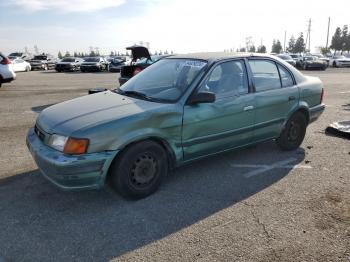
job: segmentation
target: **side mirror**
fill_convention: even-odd
[[[192,95],[191,95],[187,103],[187,104],[192,105],[200,103],[211,103],[215,102],[216,98],[215,94],[211,92],[207,92],[204,91],[196,93]]]

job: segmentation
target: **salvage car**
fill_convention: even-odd
[[[76,71],[80,70],[80,68],[81,64],[85,61],[83,59],[74,57],[66,57],[64,58],[56,64],[55,69],[57,72],[68,71]]]
[[[306,56],[303,58],[302,67],[305,70],[315,69],[326,70],[328,66],[328,62],[324,60],[322,60],[314,56]]]
[[[120,73],[119,84],[122,85],[126,82],[131,78],[152,64],[163,58],[169,56],[167,55],[157,55],[151,56],[147,48],[142,46],[138,46],[136,45],[134,46],[128,47],[125,49],[130,50],[131,50],[132,54],[132,60],[130,64],[131,65],[126,65],[122,67]]]
[[[331,56],[329,63],[331,65],[334,67],[350,67],[350,58],[348,58],[342,55],[336,55],[332,57]]]
[[[27,72],[31,71],[31,67],[30,63],[27,62],[21,58],[16,58],[12,60],[13,68],[14,72]]]
[[[319,117],[325,108],[323,101],[323,85],[319,78],[306,76],[289,64],[273,56],[252,54],[203,53],[201,54],[177,55],[163,59],[142,71],[119,88],[81,97],[45,108],[38,116],[34,127],[29,129],[26,140],[28,147],[42,174],[53,183],[63,189],[73,189],[102,188],[106,181],[124,197],[134,199],[146,197],[156,191],[169,170],[201,158],[273,139],[282,150],[295,150],[301,145],[308,125]]]
[[[43,54],[41,55],[37,55],[32,58],[34,59],[29,60],[30,65],[32,70],[46,70],[53,69],[55,68],[56,60],[52,55],[47,54]]]
[[[108,69],[107,68],[107,61],[102,57],[88,57],[83,60],[85,60],[80,66],[81,73],[82,72],[101,71]]]
[[[120,72],[122,67],[125,65],[125,60],[120,59],[116,58],[112,58],[114,59],[111,59],[109,64],[108,65],[108,71],[111,72]]]
[[[13,66],[11,60],[0,52],[0,88],[2,85],[2,83],[8,83],[16,79],[16,75],[13,69]]]
[[[280,54],[276,55],[276,56],[290,64],[295,67],[296,67],[296,62],[290,55],[286,54]]]

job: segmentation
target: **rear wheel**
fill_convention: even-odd
[[[333,63],[333,67],[338,67],[335,61]]]
[[[111,182],[112,186],[116,189],[119,194],[126,198],[135,200],[146,197],[155,192],[161,184],[162,178],[166,176],[168,168],[166,152],[164,150],[160,145],[152,141],[144,141],[126,148],[121,154],[113,163],[110,168]]]
[[[27,72],[31,71],[30,70],[30,67],[28,65],[25,70]]]
[[[306,64],[303,65],[303,70],[307,70],[308,68]]]
[[[303,141],[306,131],[307,124],[307,120],[304,114],[300,112],[295,112],[288,121],[280,136],[276,141],[279,147],[283,150],[289,151],[290,150],[294,150],[298,148],[301,144]]]

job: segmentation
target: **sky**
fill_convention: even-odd
[[[236,49],[245,46],[246,37],[252,37],[254,44],[258,47],[262,42],[270,51],[273,39],[279,39],[283,46],[285,32],[287,32],[287,43],[292,34],[296,37],[302,32],[306,35],[309,18],[311,22],[311,51],[317,51],[317,47],[326,45],[328,17],[331,17],[330,40],[336,27],[350,24],[350,0],[334,0],[330,2],[311,0],[252,0],[248,1],[220,0],[109,0],[0,0],[0,50],[6,54],[15,51],[21,51],[26,47],[32,52],[36,44],[40,52],[46,52],[56,55],[59,50],[63,52],[70,51],[88,52],[90,47],[99,47],[100,52],[107,54],[111,51],[124,51],[126,47],[142,41],[149,42],[151,51],[165,50],[180,53],[211,51],[222,51],[226,49]]]

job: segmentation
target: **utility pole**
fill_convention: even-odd
[[[284,38],[284,48],[283,49],[285,53],[286,51],[286,35],[287,31],[285,31]]]
[[[329,36],[330,20],[330,18],[329,16],[328,23],[327,35],[326,46],[326,50],[328,50],[328,46]]]
[[[308,49],[310,53],[311,49],[311,35],[310,37],[311,31],[311,17],[309,20],[307,34],[305,46],[305,50],[307,46],[307,43],[309,48]]]

